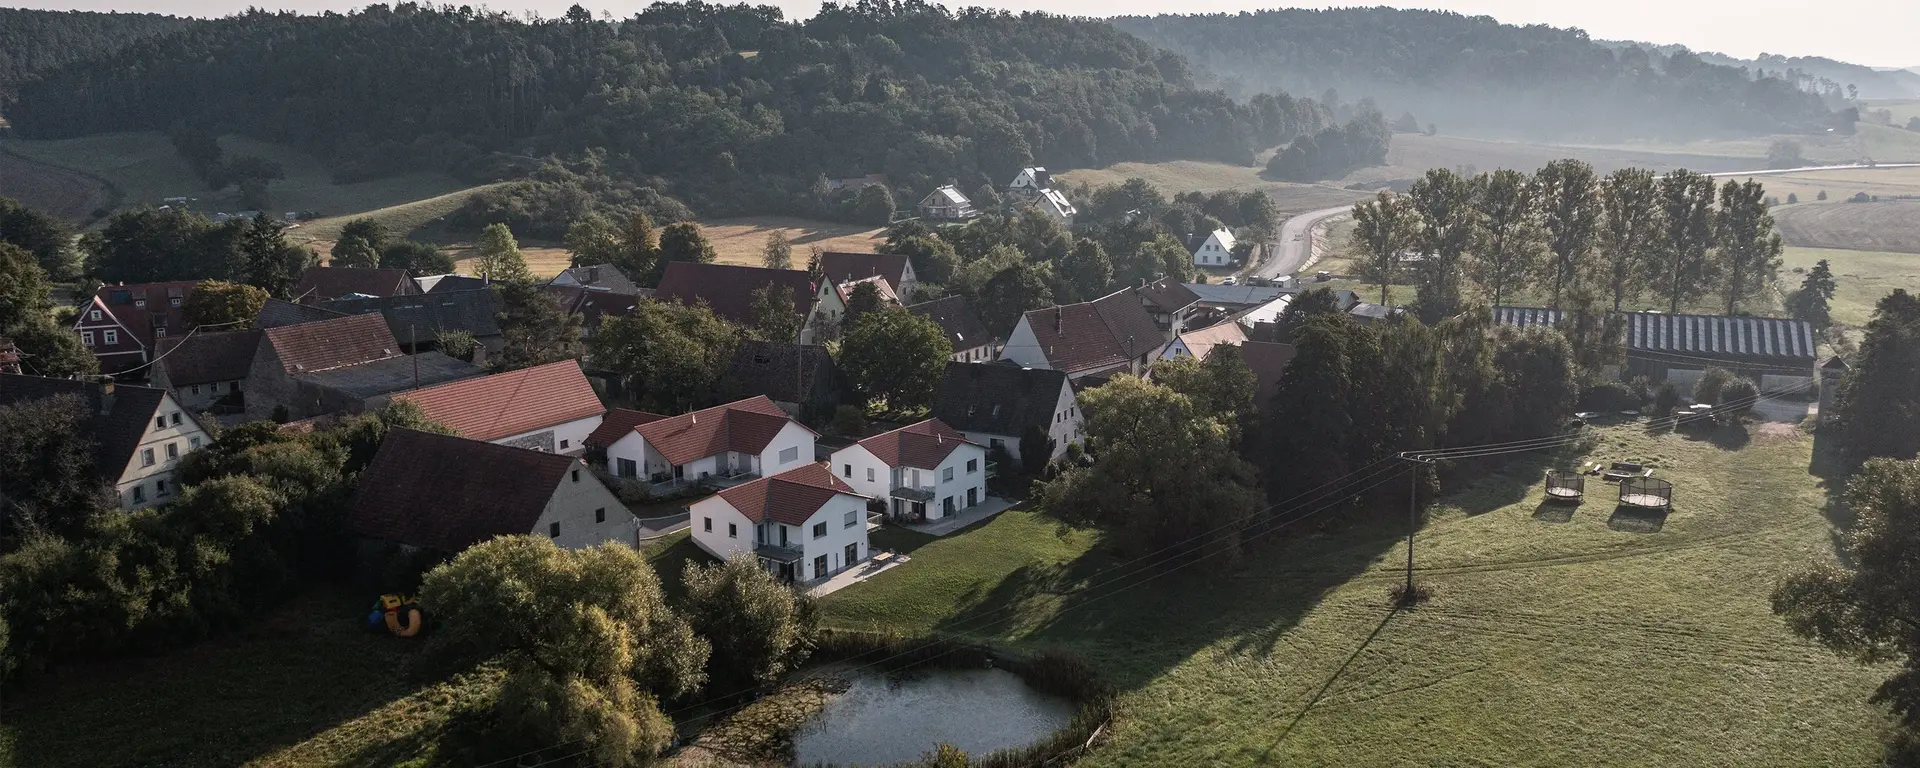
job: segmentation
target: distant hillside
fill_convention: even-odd
[[[1696,52],[1701,60],[1718,65],[1744,68],[1797,82],[1804,87],[1817,87],[1819,80],[1826,80],[1842,91],[1853,85],[1860,99],[1890,99],[1920,97],[1920,70],[1882,69],[1819,57],[1790,57],[1764,53],[1756,59],[1743,59],[1712,52]],[[1603,44],[1616,47],[1637,46],[1669,55],[1689,50],[1684,46],[1612,41]]]
[[[1713,65],[1690,54],[1665,55],[1636,48],[1617,49],[1595,42],[1580,30],[1502,24],[1491,18],[1430,11],[1373,8],[1329,10],[1294,9],[1232,14],[1123,17],[1112,20],[1122,29],[1188,57],[1216,75],[1229,92],[1252,93],[1274,89],[1313,94],[1336,88],[1344,99],[1372,97],[1391,119],[1405,111],[1449,133],[1499,138],[1566,140],[1682,139],[1818,130],[1832,113],[1822,98],[1779,78],[1755,78],[1736,68]]]
[[[70,62],[96,57],[117,50],[131,41],[180,29],[190,23],[187,19],[151,14],[40,11],[0,7],[0,95],[10,92],[33,75]]]

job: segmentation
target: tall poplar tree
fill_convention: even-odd
[[[1718,252],[1722,275],[1721,292],[1728,315],[1735,314],[1743,304],[1755,298],[1772,286],[1778,275],[1783,247],[1781,238],[1774,230],[1774,221],[1768,209],[1763,184],[1750,179],[1744,182],[1729,180],[1721,189],[1720,208],[1715,218],[1715,229],[1719,247]]]
[[[1600,216],[1600,206],[1595,173],[1590,165],[1578,160],[1564,159],[1551,162],[1536,173],[1534,182],[1540,202],[1548,248],[1552,255],[1545,266],[1543,277],[1551,282],[1551,307],[1560,308],[1564,291],[1571,285],[1580,281],[1588,256],[1593,249]]]
[[[1609,175],[1601,182],[1600,191],[1603,213],[1599,235],[1601,252],[1600,275],[1614,312],[1619,312],[1626,299],[1638,293],[1638,284],[1655,255],[1660,233],[1659,187],[1655,174],[1649,170],[1625,167]]]
[[[1466,255],[1480,235],[1481,215],[1475,204],[1478,190],[1474,184],[1449,169],[1432,169],[1411,187],[1408,197],[1422,224],[1414,241],[1423,255],[1415,312],[1423,321],[1432,322],[1457,313],[1462,303],[1461,282]]]
[[[1717,264],[1708,254],[1715,242],[1714,211],[1716,184],[1707,176],[1682,169],[1668,174],[1659,180],[1660,233],[1659,240],[1646,267],[1657,296],[1668,300],[1668,312],[1677,314],[1682,303],[1704,296],[1710,290],[1717,275]]]
[[[1493,306],[1501,306],[1509,290],[1537,269],[1542,251],[1542,231],[1532,186],[1525,174],[1502,168],[1490,175],[1483,175],[1474,181],[1480,190],[1476,200],[1483,220],[1471,271],[1475,279],[1490,292]]]
[[[1418,216],[1407,199],[1383,190],[1379,192],[1374,200],[1355,204],[1353,211],[1355,226],[1349,243],[1359,254],[1369,274],[1380,286],[1382,304],[1388,303],[1390,283],[1398,270],[1400,253],[1414,243],[1419,234]]]

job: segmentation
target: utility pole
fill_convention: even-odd
[[[1416,457],[1403,452],[1399,458],[1413,462],[1414,466],[1410,474],[1409,499],[1409,524],[1407,532],[1407,557],[1405,571],[1405,584],[1402,600],[1410,600],[1413,593],[1413,578],[1415,535],[1418,523],[1418,487],[1421,468],[1434,465],[1434,459]]]

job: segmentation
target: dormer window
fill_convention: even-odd
[[[95,309],[90,312],[90,321],[98,321],[102,319],[102,311]]]
[[[146,305],[146,300],[143,298],[138,298],[134,300],[134,305],[138,308],[144,308]]]
[[[182,299],[177,297],[173,297],[175,298],[170,298],[169,302],[172,307],[180,307],[182,303]]]

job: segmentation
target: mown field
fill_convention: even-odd
[[[1777,228],[1785,242],[1793,246],[1853,249],[1868,251],[1892,251],[1920,253],[1920,200],[1898,202],[1805,204],[1774,207],[1773,211]]]
[[[1077,764],[1090,767],[1182,765],[1875,766],[1886,716],[1864,701],[1888,670],[1858,667],[1789,635],[1767,607],[1772,580],[1808,558],[1833,558],[1826,490],[1810,473],[1812,440],[1789,425],[1755,425],[1697,437],[1649,432],[1636,423],[1605,427],[1585,458],[1646,461],[1678,487],[1674,511],[1661,517],[1620,512],[1598,490],[1578,509],[1545,508],[1538,499],[1539,459],[1457,477],[1418,535],[1419,574],[1434,596],[1409,612],[1389,611],[1387,590],[1400,579],[1404,516],[1326,511],[1265,541],[1233,569],[1134,570],[1100,546],[1099,536],[1020,509],[947,539],[884,531],[874,544],[907,552],[913,562],[823,600],[823,620],[832,627],[951,633],[1037,649],[1067,649],[1091,659],[1124,693],[1108,742]],[[426,760],[453,704],[486,692],[486,678],[437,683],[408,679],[413,645],[360,631],[353,596],[327,593],[296,605],[245,634],[156,660],[77,671],[10,702],[0,741],[21,765],[385,765]]]
[[[7,151],[14,142],[0,142],[0,197],[13,198],[31,208],[74,222],[87,221],[96,209],[113,205],[113,193],[109,187],[95,179],[69,169],[34,161]]]
[[[1875,304],[1894,289],[1905,289],[1911,293],[1920,292],[1920,254],[1840,249],[1789,247],[1784,252],[1782,282],[1796,288],[1804,276],[1791,270],[1812,268],[1818,260],[1828,260],[1837,284],[1836,295],[1829,306],[1835,323],[1856,328],[1863,327],[1871,317]]]

